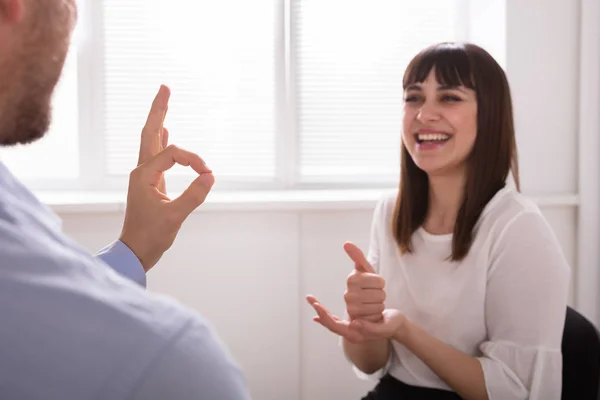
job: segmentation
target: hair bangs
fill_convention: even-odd
[[[459,86],[463,86],[475,90],[474,78],[470,60],[465,47],[459,44],[447,44],[443,43],[432,46],[424,50],[416,56],[413,59],[408,66],[403,79],[403,88],[405,89],[410,85],[424,82],[431,71],[435,69],[435,75],[436,79],[440,85],[452,87]]]

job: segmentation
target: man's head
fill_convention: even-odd
[[[76,20],[76,0],[0,0],[0,146],[29,143],[42,137],[48,129],[50,122],[52,94],[61,74],[69,46],[71,34]]]

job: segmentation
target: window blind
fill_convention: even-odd
[[[249,1],[245,0],[103,0],[104,88],[106,167],[108,175],[126,175],[135,165],[139,143],[139,135],[154,96],[161,82],[171,87],[172,95],[165,125],[169,129],[171,142],[200,154],[220,178],[263,179],[271,177],[275,174],[275,78],[276,0]],[[176,173],[187,171],[182,168]]]
[[[218,177],[217,182],[228,181],[252,188],[254,183],[283,183],[275,177],[293,177],[293,182],[282,182],[289,188],[295,183],[320,183],[326,186],[397,182],[402,111],[402,74],[409,60],[423,47],[441,41],[463,39],[467,0],[423,0],[419,2],[392,0],[136,0],[98,0],[89,19],[83,18],[78,24],[92,40],[81,42],[101,51],[99,68],[85,69],[93,60],[81,60],[92,53],[72,50],[53,100],[53,125],[48,136],[32,146],[0,149],[0,158],[19,176],[48,188],[64,179],[74,183],[69,188],[87,187],[91,181],[97,190],[121,187],[137,160],[140,133],[154,96],[161,82],[171,86],[172,96],[166,124],[171,134],[171,142],[201,154]],[[283,34],[284,4],[290,4],[290,43]],[[43,155],[48,160],[43,170],[28,161]],[[79,131],[79,120],[87,127],[93,114],[94,129]],[[295,88],[291,104],[279,101],[288,98],[287,87]],[[294,119],[281,118],[289,105]],[[176,167],[170,174],[180,175],[190,170]],[[78,80],[92,79],[95,84],[78,86]],[[90,178],[90,163],[100,166]],[[78,56],[85,68],[78,72]],[[286,46],[292,56],[287,64]]]
[[[456,28],[458,3],[451,0],[433,0],[411,1],[386,0],[293,0],[293,39],[296,64],[296,93],[301,181],[397,182],[398,177],[403,95],[402,84],[403,71],[412,57],[423,48],[433,43],[458,39]]]

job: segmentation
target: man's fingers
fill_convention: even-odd
[[[170,97],[170,89],[165,85],[161,85],[152,103],[151,108],[146,121],[144,128],[144,130],[153,131],[153,129],[156,133],[160,133],[159,131],[162,127],[166,114],[168,110],[168,104]]]
[[[168,137],[169,133],[167,128],[163,126],[162,134],[160,135],[160,139],[162,143],[160,149],[160,151],[164,150],[168,145]],[[160,178],[160,179],[159,183],[157,187],[160,192],[166,195],[167,194],[166,187],[166,183],[164,175]]]
[[[212,172],[201,158],[196,154],[172,145],[170,145],[158,154],[154,156],[144,164],[141,168],[144,172],[145,177],[152,177],[150,178],[160,177],[160,174],[168,170],[176,164],[179,164],[183,166],[189,166],[200,175],[204,173],[210,173]]]
[[[185,217],[186,217],[204,202],[210,191],[214,183],[214,177],[211,173],[207,172],[202,174],[192,182],[188,188],[178,197],[171,202],[171,206],[173,207]]]
[[[350,242],[346,242],[344,245],[344,249],[348,255],[355,263],[357,269],[364,272],[376,273],[373,268],[367,260],[363,252],[354,244]]]
[[[161,139],[162,143],[162,149],[164,149],[168,146],[169,132],[167,128],[165,127],[163,127]]]
[[[163,132],[163,124],[168,108],[168,103],[170,96],[170,90],[166,85],[162,85],[154,99],[144,127],[142,131],[139,157],[138,164],[139,165],[144,163],[157,154],[164,148],[161,136]]]
[[[211,171],[200,157],[194,153],[179,148],[171,144],[164,150],[136,169],[131,175],[135,174],[137,182],[143,185],[151,185],[155,187],[160,191],[164,190],[162,183],[164,180],[163,173],[175,164],[192,167],[199,175],[179,198],[175,199],[171,203],[178,213],[185,218],[204,201],[214,182],[214,177]]]

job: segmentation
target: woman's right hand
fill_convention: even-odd
[[[344,248],[347,253],[355,263],[355,270],[348,276],[345,297],[347,312],[350,321],[343,320],[330,313],[314,296],[307,296],[307,300],[317,313],[313,320],[319,323],[332,332],[342,336],[353,343],[360,343],[366,340],[366,336],[354,327],[353,320],[363,320],[373,322],[383,322],[384,301],[386,297],[384,289],[385,285],[384,279],[376,273],[373,268],[368,262],[362,251],[355,245],[351,243],[345,243]]]
[[[347,277],[347,289],[344,295],[347,313],[351,321],[358,319],[374,322],[379,322],[382,318],[383,312],[385,308],[384,303],[386,298],[385,287],[385,281],[381,276],[377,274],[360,249],[352,243],[348,242],[344,244],[344,249],[349,256],[355,263],[355,268],[351,274]]]

